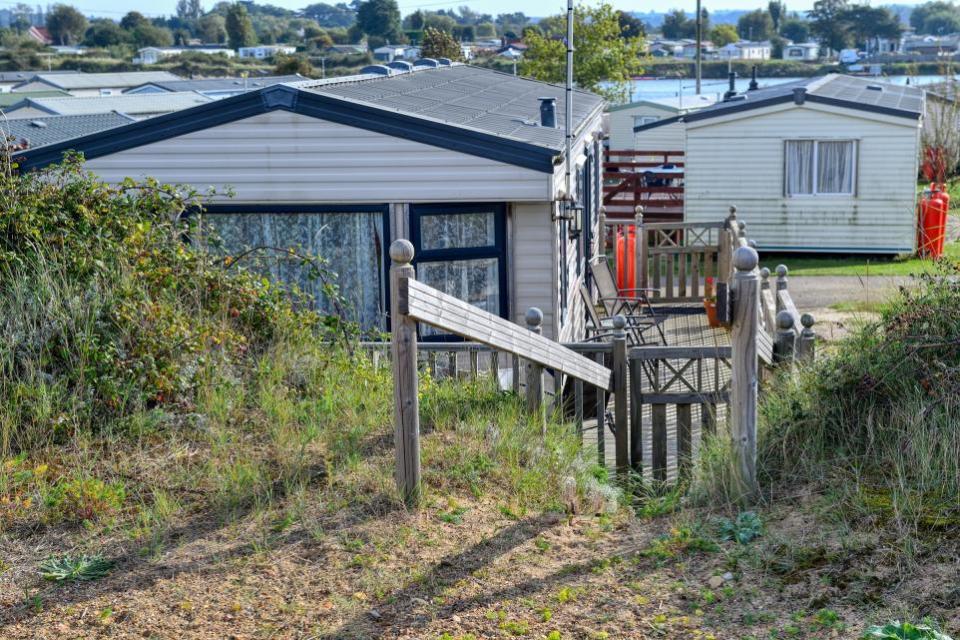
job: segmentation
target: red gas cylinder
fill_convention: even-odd
[[[623,297],[635,297],[637,291],[630,291],[636,288],[635,279],[636,270],[635,265],[635,241],[636,235],[634,226],[629,226],[618,232],[616,242],[616,273],[617,285]]]
[[[925,249],[924,253],[929,257],[938,258],[942,254],[946,232],[947,202],[940,197],[933,195],[926,203],[926,211],[924,217]]]
[[[935,193],[933,197],[942,201],[943,205],[941,216],[939,223],[940,233],[938,239],[938,256],[943,254],[947,232],[947,223],[949,214],[950,202],[950,198],[949,194],[946,190],[946,184],[940,185],[940,190]]]

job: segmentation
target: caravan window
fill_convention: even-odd
[[[415,261],[418,280],[491,313],[505,318],[507,313],[507,297],[505,207],[501,204],[423,204],[410,206],[411,222],[410,235],[415,248]],[[422,324],[420,330],[422,338],[447,339],[451,337]]]
[[[197,239],[235,259],[241,260],[236,267],[253,270],[306,294],[311,304],[326,314],[341,310],[365,328],[385,329],[384,299],[386,234],[388,229],[385,206],[375,205],[316,206],[302,205],[238,205],[209,205],[202,214]],[[338,310],[327,294],[330,285],[336,288],[343,303]],[[312,258],[320,258],[325,264],[321,274],[310,266]]]
[[[785,195],[790,196],[833,195],[854,195],[856,188],[856,141],[847,140],[837,141],[791,140],[785,143]]]

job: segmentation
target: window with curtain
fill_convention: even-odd
[[[326,293],[325,284],[336,286],[348,319],[358,322],[365,329],[384,328],[384,210],[350,211],[348,207],[341,211],[233,211],[219,207],[202,213],[201,232],[208,238],[214,238],[212,245],[226,255],[237,256],[246,253],[240,265],[261,273],[273,280],[299,289],[318,310],[333,314],[337,309]],[[305,262],[302,257],[318,257],[325,261],[325,275],[319,278]]]
[[[497,204],[479,205],[411,205],[411,239],[415,245],[417,279],[433,287],[496,315],[505,316],[506,275],[505,270],[505,217],[504,206]],[[420,325],[421,337],[449,337],[425,325]]]
[[[787,196],[820,195],[851,195],[855,193],[856,183],[856,141],[834,141],[790,140],[785,143],[785,190]]]

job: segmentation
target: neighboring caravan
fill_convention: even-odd
[[[667,119],[674,119],[681,115],[712,105],[716,101],[713,97],[705,95],[690,95],[676,98],[641,100],[608,108],[609,148],[617,150],[637,149],[683,151],[683,124],[649,129],[636,129]]]
[[[574,197],[578,206],[569,220],[563,218],[565,130],[549,124],[564,122],[563,88],[485,69],[422,59],[408,72],[376,66],[361,75],[268,87],[65,143],[25,152],[21,163],[25,171],[59,161],[68,149],[84,152],[88,168],[113,184],[130,176],[234,192],[235,198],[221,197],[203,215],[204,224],[215,227],[233,253],[248,246],[299,247],[327,258],[358,321],[385,329],[387,248],[393,239],[406,236],[416,246],[418,279],[492,312],[522,323],[526,310],[534,305],[544,311],[544,334],[566,341],[582,338],[585,313],[578,291],[596,242],[599,217],[602,98],[579,90],[574,93]],[[273,272],[319,293],[321,287],[302,279],[296,260],[274,255]]]
[[[916,182],[925,96],[920,88],[882,83],[873,80],[833,74],[736,94],[712,106],[658,125],[682,122],[685,133],[685,222],[712,221],[732,204],[738,207],[738,217],[747,223],[761,250],[814,252],[911,253],[916,243]]]

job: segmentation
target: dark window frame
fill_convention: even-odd
[[[507,264],[506,203],[447,203],[409,204],[410,240],[414,246],[415,254],[413,263],[415,267],[421,262],[450,262],[475,259],[496,258],[498,266],[498,277],[500,317],[510,318]],[[421,221],[422,216],[441,215],[452,215],[494,212],[494,244],[478,247],[432,249],[422,250]],[[421,336],[422,341],[450,342],[463,340],[459,336],[453,335]]]

